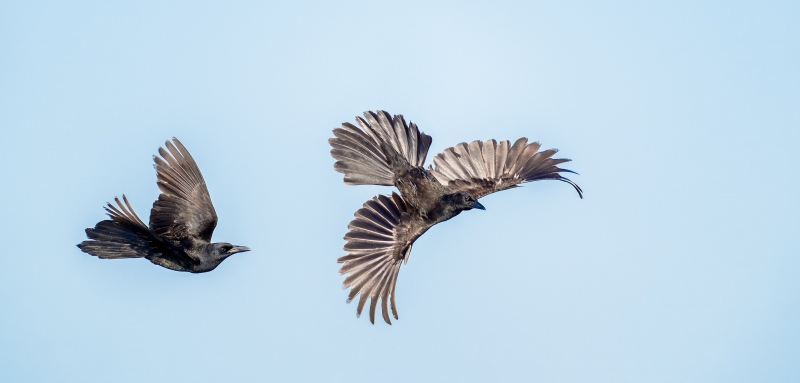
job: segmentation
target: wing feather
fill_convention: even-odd
[[[481,142],[476,140],[468,145],[469,156],[468,158],[475,173],[479,178],[489,178],[487,169],[485,169],[485,164],[483,160],[482,147]]]
[[[398,318],[395,300],[395,290],[397,277],[401,265],[407,258],[414,241],[432,226],[433,222],[424,220],[415,209],[404,201],[399,195],[393,192],[392,196],[380,195],[366,202],[363,207],[356,212],[353,221],[348,225],[349,231],[344,237],[347,242],[343,248],[350,254],[339,258],[338,262],[343,264],[339,270],[341,274],[346,274],[343,284],[344,288],[350,288],[347,301],[350,302],[360,295],[356,312],[360,316],[368,300],[370,301],[369,311],[370,321],[374,323],[378,302],[381,301],[381,312],[385,322],[391,324],[389,316],[389,305],[396,320]]]
[[[504,174],[505,164],[509,151],[509,140],[504,140],[499,143],[497,150],[495,152],[495,161],[496,165],[495,178],[499,177]]]
[[[359,184],[394,185],[394,174],[406,166],[422,166],[432,139],[420,131],[414,123],[407,125],[402,115],[397,115],[393,117],[384,111],[373,112],[368,111],[364,113],[364,118],[356,117],[357,127],[349,123],[344,123],[333,131],[335,137],[328,140],[332,147],[331,154],[337,161],[334,165],[335,170],[345,175],[344,180],[346,184],[355,185]]]
[[[465,179],[470,178],[468,171],[464,167],[462,163],[459,159],[459,157],[456,153],[454,148],[448,148],[443,151],[445,161],[450,165],[460,179]]]
[[[497,144],[495,140],[492,139],[487,141],[483,145],[483,150],[481,154],[481,158],[483,162],[483,165],[487,172],[486,178],[493,179],[496,177],[495,158],[495,153]]]
[[[450,179],[455,179],[460,178],[458,174],[453,167],[450,166],[446,159],[444,155],[441,153],[434,157],[433,161],[439,171]]]
[[[165,142],[166,149],[159,148],[160,157],[154,156],[155,167],[157,172],[157,184],[162,192],[152,208],[150,218],[150,228],[161,237],[175,241],[181,241],[187,238],[195,238],[209,243],[218,219],[205,182],[195,161],[184,146],[177,138],[173,137],[172,141]]]
[[[523,137],[516,141],[510,148],[508,153],[504,167],[506,169],[503,173],[513,173],[509,170],[511,170],[520,154],[526,145],[527,141],[527,138]]]
[[[494,140],[461,143],[446,149],[441,153],[434,157],[434,166],[431,171],[436,179],[449,188],[451,192],[460,191],[469,191],[475,198],[480,198],[488,194],[514,187],[521,183],[552,179],[568,183],[573,186],[582,199],[582,189],[576,184],[558,173],[573,172],[555,165],[570,161],[569,159],[555,159],[551,157],[558,151],[554,149],[539,151],[540,146],[538,142],[528,143],[527,138],[523,137],[510,144],[506,139],[498,143]]]

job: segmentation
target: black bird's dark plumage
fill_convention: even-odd
[[[124,195],[123,202],[115,197],[116,206],[109,203],[105,208],[111,219],[99,222],[95,227],[86,229],[88,240],[78,245],[81,250],[89,254],[105,259],[134,258],[145,258],[156,264],[172,270],[196,273],[211,271],[230,255],[251,250],[244,246],[234,246],[228,243],[209,243],[218,220],[205,182],[195,161],[179,140],[173,137],[172,142],[167,141],[165,145],[167,149],[159,148],[159,156],[154,156],[158,187],[162,191],[151,210],[149,227],[138,217]]]
[[[390,325],[389,302],[394,319],[398,318],[395,301],[395,287],[401,263],[407,262],[413,242],[432,226],[473,208],[485,209],[476,199],[495,192],[515,187],[522,183],[549,179],[562,181],[571,184],[582,199],[582,191],[577,184],[559,174],[563,172],[573,172],[556,166],[571,160],[551,158],[558,151],[554,149],[539,151],[539,142],[528,143],[526,138],[520,138],[515,142],[491,140],[457,144],[434,157],[434,165],[427,169],[423,167],[432,139],[418,130],[415,124],[407,124],[402,115],[391,116],[384,111],[364,112],[364,118],[356,117],[359,127],[346,123],[333,131],[334,135],[329,141],[332,147],[331,154],[337,161],[334,165],[335,170],[344,174],[345,183],[351,185],[369,184],[395,186],[401,192],[390,196],[380,195],[366,202],[349,225],[344,250],[350,254],[337,259],[342,265],[339,272],[346,275],[343,287],[350,288],[348,303],[360,294],[356,314],[361,314],[366,302],[370,299],[370,320],[373,324],[378,301],[382,302],[382,317]]]

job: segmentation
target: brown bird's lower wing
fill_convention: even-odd
[[[556,159],[551,157],[558,151],[554,149],[539,151],[540,145],[537,141],[527,145],[527,138],[519,138],[512,146],[507,139],[498,143],[494,140],[482,141],[477,140],[470,143],[461,143],[445,150],[434,158],[435,167],[430,170],[439,181],[453,192],[467,191],[477,198],[499,191],[514,187],[521,183],[550,179],[562,181],[571,184],[582,199],[582,189],[576,184],[559,173],[564,172],[575,173],[570,170],[559,168],[558,164],[571,161],[567,159]]]
[[[374,323],[378,300],[382,300],[382,315],[386,323],[391,324],[387,305],[390,300],[393,317],[398,320],[395,298],[395,287],[400,267],[403,261],[407,261],[413,242],[434,224],[423,219],[414,208],[409,205],[397,194],[393,193],[391,197],[380,195],[368,201],[355,213],[355,217],[348,226],[349,231],[344,238],[347,242],[343,249],[350,253],[338,259],[338,263],[343,263],[339,273],[348,274],[343,282],[344,288],[350,288],[348,303],[360,294],[357,310],[359,317],[367,301],[370,300],[370,321]]]

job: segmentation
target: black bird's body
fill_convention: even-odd
[[[432,138],[419,131],[415,124],[407,125],[401,115],[392,117],[384,111],[364,113],[365,119],[356,117],[360,128],[348,123],[334,130],[335,137],[329,140],[332,147],[331,154],[337,161],[334,165],[335,170],[345,174],[344,182],[351,185],[366,184],[396,186],[401,195],[378,196],[367,202],[357,211],[345,237],[347,242],[344,248],[349,254],[338,259],[342,265],[340,272],[347,275],[344,281],[344,288],[350,287],[348,302],[360,294],[357,312],[360,316],[368,298],[370,302],[370,319],[373,323],[378,300],[382,300],[382,314],[385,321],[391,325],[387,304],[390,299],[393,316],[397,318],[394,289],[400,265],[407,261],[413,242],[435,224],[451,219],[463,211],[475,208],[484,209],[477,199],[494,192],[515,187],[521,183],[547,179],[559,180],[571,184],[582,197],[582,191],[575,183],[561,176],[559,172],[572,172],[555,166],[570,160],[550,158],[557,152],[553,149],[538,152],[539,143],[527,143],[527,138],[521,138],[511,145],[509,141],[474,141],[470,144],[462,143],[448,149],[434,158],[435,167],[423,168]]]
[[[179,140],[173,138],[173,143],[166,141],[167,150],[159,148],[160,158],[154,156],[159,188],[162,192],[154,203],[151,211],[149,227],[138,217],[123,194],[124,203],[115,197],[116,206],[109,203],[105,208],[111,218],[100,222],[93,228],[85,229],[88,239],[77,246],[83,251],[103,259],[146,258],[155,264],[172,270],[199,273],[213,270],[230,255],[251,250],[243,246],[234,246],[228,243],[211,243],[210,239],[218,220],[204,180],[194,160]]]

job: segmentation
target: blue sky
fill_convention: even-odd
[[[790,2],[438,2],[293,2],[133,2],[0,2],[0,162],[3,262],[0,272],[0,381],[18,382],[324,381],[328,382],[491,381],[628,382],[794,382],[800,380],[800,251],[798,214],[800,115],[800,7]],[[418,241],[397,282],[400,319],[392,326],[356,318],[336,271],[347,224],[364,201],[391,188],[345,186],[328,153],[332,129],[369,109],[403,114],[434,138],[429,157],[463,140],[531,138],[569,158],[587,198],[581,201],[567,183],[539,182],[481,199],[487,211],[470,211],[429,231]],[[124,192],[143,218],[158,195],[151,156],[171,136],[179,136],[201,166],[220,220],[213,239],[252,247],[254,251],[232,257],[210,274],[175,273],[141,260],[101,261],[75,248],[86,229],[105,217],[101,206]]]

